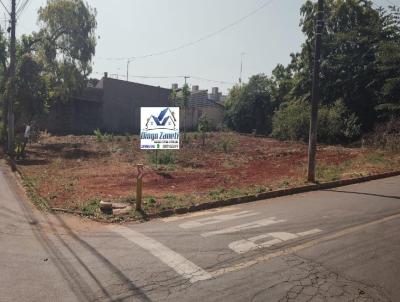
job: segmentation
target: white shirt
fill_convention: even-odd
[[[30,125],[27,125],[25,130],[24,137],[25,138],[29,139],[28,138],[30,137],[30,133],[31,127]]]

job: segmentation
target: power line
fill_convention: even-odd
[[[234,85],[237,83],[232,82],[217,80],[210,79],[202,77],[190,75],[186,76],[182,75],[160,76],[156,76],[138,75],[129,75],[130,78],[152,79],[172,79],[189,77],[197,80],[222,84],[225,85]],[[119,74],[115,73],[111,73],[108,75],[113,76],[117,76],[122,78],[126,78],[126,75]],[[103,75],[102,73],[98,72],[92,72],[95,74],[99,75]]]
[[[173,48],[158,52],[151,53],[139,56],[135,56],[127,58],[102,58],[105,60],[109,60],[118,61],[132,59],[141,59],[156,56],[158,56],[174,52],[194,45],[208,39],[213,37],[244,21],[250,17],[254,15],[266,7],[275,0],[269,0],[244,16],[238,19],[233,22],[228,24],[217,30],[199,38],[199,39],[189,42],[183,44],[179,46]]]
[[[24,10],[27,6],[28,5],[30,0],[25,0],[25,2],[18,8],[17,13],[17,18],[19,18]]]
[[[9,15],[11,14],[7,7],[5,6],[2,0],[0,0],[0,2],[1,4]]]

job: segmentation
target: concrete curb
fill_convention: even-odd
[[[296,194],[340,187],[375,180],[387,178],[396,176],[400,176],[400,171],[393,171],[384,173],[360,177],[329,182],[308,185],[292,188],[273,191],[252,195],[251,195],[204,203],[188,207],[185,207],[162,211],[154,214],[147,214],[146,218],[150,219],[155,218],[163,218],[178,214],[183,214],[221,207],[247,203],[268,199],[292,195]]]

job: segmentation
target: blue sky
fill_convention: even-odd
[[[94,77],[100,77],[106,71],[110,74],[119,74],[119,79],[125,79],[127,60],[108,60],[108,58],[125,58],[144,55],[170,49],[198,39],[221,28],[246,15],[250,12],[268,2],[266,7],[242,22],[215,36],[189,47],[164,55],[135,60],[130,63],[130,80],[137,82],[169,88],[174,81],[182,85],[184,78],[163,78],[157,79],[137,78],[133,76],[181,76],[186,75],[227,82],[219,83],[192,78],[187,81],[192,85],[197,84],[200,88],[209,89],[214,86],[218,86],[225,92],[239,79],[241,52],[245,53],[244,60],[243,77],[246,81],[252,74],[263,73],[269,74],[278,63],[287,64],[290,59],[289,54],[299,50],[304,37],[299,28],[300,15],[299,10],[304,0],[158,0],[89,0],[88,3],[97,10],[97,19],[98,23],[97,34],[99,38],[94,61]],[[28,33],[36,29],[37,9],[47,2],[44,0],[31,0],[19,18],[17,34]],[[376,0],[375,4],[386,5],[385,1]]]

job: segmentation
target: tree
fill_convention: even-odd
[[[169,100],[170,106],[175,106],[176,104],[177,96],[177,92],[174,88],[171,92],[170,97],[169,95]]]
[[[45,7],[41,7],[38,12],[39,31],[22,37],[17,43],[17,66],[16,109],[16,122],[20,124],[36,118],[43,113],[56,102],[67,102],[71,96],[79,93],[86,85],[88,76],[91,72],[92,58],[95,52],[96,40],[95,33],[96,25],[96,11],[81,0],[49,0]],[[7,70],[8,55],[3,56],[2,35],[0,35],[0,64]],[[6,81],[1,81],[1,89],[4,95],[7,91]]]
[[[186,125],[187,117],[187,111],[190,95],[190,90],[189,85],[185,83],[185,84],[182,89],[182,106],[184,109],[184,132],[183,130],[184,136],[184,142],[186,142],[186,129],[187,123]]]
[[[202,136],[202,146],[205,146],[205,141],[207,132],[211,131],[213,127],[211,122],[205,114],[200,117],[198,125],[198,130],[201,132]]]
[[[39,63],[30,55],[24,55],[18,62],[16,78],[16,101],[15,105],[16,119],[19,122],[16,126],[20,124],[21,129],[24,124],[31,124],[36,119],[48,111],[48,101],[49,99],[46,84],[41,74],[43,70],[43,66]]]
[[[278,104],[272,99],[273,83],[270,78],[263,74],[258,74],[250,78],[249,83],[235,87],[230,91],[227,103],[227,113],[226,117],[228,125],[234,129],[241,132],[251,132],[254,128],[257,133],[269,134],[272,129],[272,115]]]
[[[6,36],[0,28],[0,119],[1,117],[0,126],[0,144],[5,142],[6,132],[7,110],[7,104],[5,96],[5,84],[7,80],[7,60],[8,56],[7,41]]]
[[[382,22],[384,30],[384,34],[378,45],[376,62],[378,71],[378,87],[381,87],[378,93],[380,96],[376,109],[378,113],[378,117],[386,121],[396,117],[400,117],[400,44],[400,9],[395,7],[390,7],[390,12],[382,11],[381,10]]]

